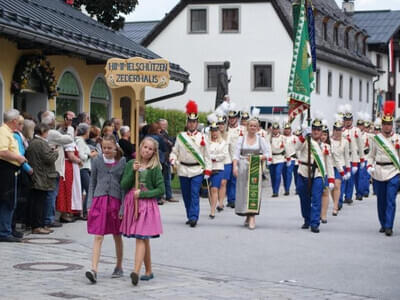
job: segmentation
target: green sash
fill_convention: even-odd
[[[398,170],[400,170],[400,163],[397,156],[396,157],[395,151],[392,147],[392,145],[387,142],[386,138],[381,135],[383,134],[377,134],[379,135],[375,135],[374,138],[377,144],[388,156]]]
[[[261,181],[260,183],[261,173],[261,160],[260,155],[251,155],[249,163],[248,186],[248,190],[247,205],[248,212],[253,213],[258,213],[260,206],[260,187]]]
[[[178,139],[182,142],[186,149],[192,154],[194,158],[200,165],[204,170],[205,168],[205,163],[201,154],[197,152],[195,148],[191,145],[189,141],[188,142],[182,134],[183,133],[179,133],[178,135]]]
[[[314,146],[311,140],[310,145],[311,143],[311,152],[313,156],[315,162],[321,174],[323,181],[325,181],[326,174],[326,170],[325,170],[323,162],[317,151]]]

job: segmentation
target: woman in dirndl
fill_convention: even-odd
[[[233,175],[237,178],[236,193],[235,213],[240,216],[247,216],[244,225],[251,230],[255,229],[255,216],[259,214],[261,202],[262,178],[262,169],[263,163],[270,155],[270,148],[263,138],[256,134],[259,128],[259,121],[253,117],[247,124],[247,134],[239,137],[235,152],[233,159]]]

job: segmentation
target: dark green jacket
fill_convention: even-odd
[[[47,141],[37,137],[35,137],[30,144],[28,148],[26,153],[26,157],[33,170],[32,178],[33,184],[33,188],[39,190],[46,191],[50,191],[55,190],[56,186],[56,179],[58,175],[55,168],[55,162],[58,157],[58,152],[53,151],[49,145]]]
[[[148,190],[140,192],[139,198],[157,198],[162,196],[165,192],[165,188],[164,181],[160,167],[156,167],[147,171],[145,180],[145,184]],[[135,173],[133,167],[134,160],[131,160],[126,164],[124,172],[122,177],[121,184],[122,189],[126,191],[132,189],[135,185]]]

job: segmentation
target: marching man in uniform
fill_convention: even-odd
[[[272,125],[272,133],[270,139],[270,146],[272,154],[272,157],[269,158],[267,164],[269,165],[271,180],[271,182],[273,193],[272,197],[278,197],[281,180],[282,173],[284,164],[287,163],[287,158],[292,159],[288,155],[286,144],[286,140],[284,136],[280,134],[280,127],[278,122],[274,122]]]
[[[285,188],[285,195],[289,195],[291,183],[292,183],[292,179],[297,156],[296,153],[296,146],[298,142],[298,137],[292,134],[291,126],[290,123],[285,123],[284,127],[283,134],[285,138],[285,143],[287,151],[287,159],[282,171],[284,188]]]
[[[194,101],[189,101],[186,106],[187,120],[187,131],[178,134],[175,145],[170,156],[171,165],[176,166],[179,178],[188,221],[185,223],[192,227],[196,226],[199,216],[199,200],[200,190],[203,178],[207,180],[211,174],[211,163],[206,138],[204,134],[197,131],[198,122],[197,105]]]
[[[320,140],[322,132],[322,121],[314,118],[311,131],[310,128],[305,129],[303,135],[299,137],[300,141],[297,147],[299,152],[298,189],[299,197],[300,195],[302,217],[304,218],[304,224],[302,225],[302,229],[308,229],[311,225],[311,231],[315,233],[319,232],[320,219],[322,195],[324,188],[327,185],[323,182],[327,179],[329,188],[331,191],[334,187],[334,173],[330,153],[330,146],[324,144],[324,149],[322,149]],[[311,132],[311,159],[308,163],[308,142],[305,137]],[[310,179],[309,177],[309,166],[311,169]],[[312,182],[309,184],[309,179]]]
[[[344,203],[350,204],[353,202],[352,198],[354,189],[355,179],[355,175],[359,168],[364,168],[365,166],[364,155],[362,150],[363,148],[361,138],[361,134],[360,130],[352,125],[353,121],[353,115],[351,111],[351,107],[347,106],[344,113],[343,118],[344,122],[343,137],[347,139],[349,143],[350,154],[350,158],[352,167],[352,174],[350,178],[345,181],[345,198]]]
[[[382,118],[382,132],[374,136],[369,157],[369,163],[367,170],[372,176],[374,180],[374,185],[377,196],[377,200],[378,216],[381,227],[380,232],[385,234],[390,237],[393,232],[393,226],[396,208],[396,198],[399,185],[400,173],[400,137],[393,132],[393,116],[395,105],[395,101],[386,101],[384,105],[384,114]]]

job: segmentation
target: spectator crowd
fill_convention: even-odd
[[[76,116],[73,112],[69,111],[64,114],[62,122],[56,122],[55,114],[51,111],[40,112],[36,119],[15,109],[4,112],[3,121],[0,127],[0,174],[2,181],[0,188],[0,242],[21,242],[24,232],[30,231],[34,234],[49,234],[53,232],[55,227],[60,227],[65,223],[74,222],[78,220],[87,220],[88,212],[88,200],[92,160],[102,154],[101,142],[106,137],[112,137],[116,142],[119,149],[127,162],[135,158],[135,145],[131,141],[131,132],[129,126],[122,124],[122,120],[118,118],[113,118],[104,122],[102,128],[91,125],[90,114],[83,112]],[[168,122],[162,119],[155,123],[141,126],[140,138],[151,137],[158,142],[158,153],[165,184],[165,198],[158,198],[158,204],[163,204],[166,200],[172,202],[177,201],[172,198],[171,185],[171,167],[169,161],[169,157],[175,140],[168,135]]]

